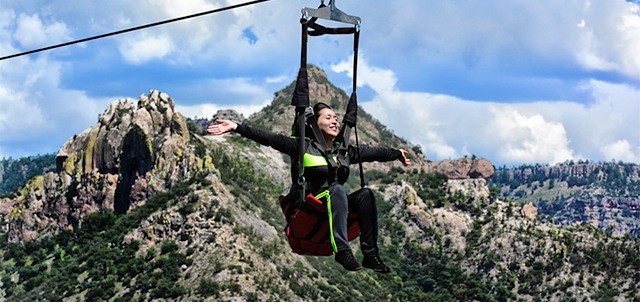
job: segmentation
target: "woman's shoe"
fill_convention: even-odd
[[[382,273],[388,273],[391,271],[389,267],[385,265],[378,255],[373,255],[375,256],[364,256],[363,263],[362,261],[362,266],[374,270],[375,272]]]
[[[346,270],[351,271],[357,271],[361,269],[362,269],[362,267],[356,260],[351,250],[343,250],[345,251],[340,251],[336,254],[335,259],[335,260],[343,266]]]

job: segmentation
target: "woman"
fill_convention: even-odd
[[[348,165],[363,162],[400,160],[405,166],[410,164],[406,151],[402,149],[377,148],[362,146],[359,151],[354,147],[346,144],[343,139],[337,139],[344,129],[340,127],[336,114],[327,104],[317,103],[313,108],[314,115],[322,138],[306,139],[305,167],[306,191],[316,196],[328,190],[331,198],[331,241],[333,249],[336,254],[335,260],[348,270],[353,271],[361,270],[362,266],[381,273],[387,273],[391,271],[380,258],[377,243],[378,232],[376,204],[372,193],[369,189],[365,188],[349,194],[343,186],[349,176]],[[239,125],[231,121],[218,119],[216,124],[210,126],[206,129],[211,134],[220,135],[230,131],[234,131],[242,136],[275,149],[288,155],[293,159],[298,157],[298,146],[297,139],[251,127],[246,125]],[[354,212],[358,214],[358,221],[361,233],[360,243],[364,258],[361,266],[356,260],[349,245],[347,230],[347,218],[348,212]],[[344,126],[349,128],[355,125],[354,106],[348,106],[348,111],[343,121]],[[320,141],[324,141],[326,146],[321,145]]]

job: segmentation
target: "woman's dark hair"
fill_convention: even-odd
[[[321,102],[317,102],[313,107],[313,113],[316,121],[312,121],[308,118],[307,120],[305,128],[305,136],[314,140],[318,140],[317,139],[314,134],[312,129],[310,123],[314,122],[318,122],[317,121],[320,115],[319,113],[322,109],[326,109],[327,108],[332,109],[330,106],[325,103]]]
[[[315,115],[316,121],[319,117],[319,112],[323,109],[327,108],[332,109],[330,106],[325,103],[321,102],[317,102],[313,107],[314,117]]]

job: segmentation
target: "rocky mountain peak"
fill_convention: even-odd
[[[119,213],[125,213],[131,208],[143,204],[151,195],[187,178],[195,171],[204,168],[204,161],[194,155],[189,146],[190,137],[185,118],[175,110],[173,101],[169,95],[152,89],[149,94],[140,96],[137,104],[127,98],[113,101],[99,118],[96,124],[65,142],[56,156],[57,170],[35,178],[13,198],[3,201],[5,211],[0,213],[8,219],[8,233],[11,240],[29,239],[46,230],[72,229],[80,224],[84,215],[102,209],[111,209]]]
[[[221,109],[223,110],[219,110],[213,115],[212,120],[214,121],[217,119],[223,119],[230,120],[237,123],[242,123],[246,120],[244,116],[236,111],[232,109]]]
[[[347,94],[340,89],[338,89],[329,82],[326,72],[315,66],[311,66],[308,68],[309,86],[309,93],[312,98],[310,102],[324,102],[331,105],[334,108],[343,109],[347,103],[343,102],[338,103],[334,100],[341,100],[347,98]]]

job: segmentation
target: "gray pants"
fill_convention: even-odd
[[[343,186],[336,182],[327,189],[330,191],[332,228],[332,243],[334,247],[334,252],[337,252],[350,249],[348,238],[348,229],[347,216],[349,212],[358,213],[358,221],[361,233],[360,237],[361,249],[365,256],[371,256],[378,255],[377,239],[378,235],[377,210],[374,196],[372,191],[367,188],[363,188],[352,193],[348,194],[346,190]]]

